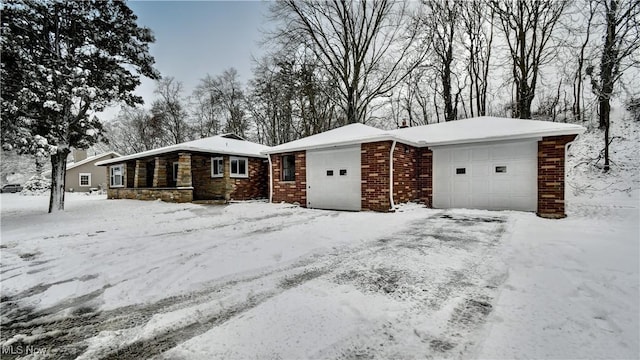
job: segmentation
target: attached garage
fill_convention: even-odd
[[[475,209],[536,211],[537,205],[537,140],[476,145],[457,145],[433,147],[433,208],[470,208]]]
[[[458,208],[531,211],[542,217],[551,218],[565,218],[565,156],[569,145],[584,129],[581,125],[541,121],[490,117],[480,117],[414,127],[406,127],[394,130],[383,130],[360,124],[352,124],[273,147],[263,153],[270,155],[270,200],[274,202],[287,202],[320,209],[390,211],[398,202],[419,201],[433,208]]]
[[[307,151],[306,158],[307,200],[307,207],[312,208],[359,211],[361,207],[361,154],[360,145],[348,147]]]

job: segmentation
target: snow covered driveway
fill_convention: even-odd
[[[484,322],[493,309],[499,286],[507,277],[506,267],[496,255],[510,213],[459,210],[447,211],[426,209],[416,205],[406,205],[393,214],[334,212],[262,203],[240,203],[227,206],[213,206],[120,200],[107,202],[103,197],[71,194],[64,214],[45,215],[47,198],[2,195],[2,357],[12,354],[46,358],[121,359],[154,357],[172,359],[253,358],[371,358],[458,357],[474,349]]]

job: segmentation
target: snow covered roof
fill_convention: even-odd
[[[223,134],[173,145],[129,155],[114,159],[101,161],[96,165],[105,165],[162,154],[181,151],[234,155],[265,158],[265,156],[260,153],[270,148],[267,146],[240,139],[237,135],[229,134]]]
[[[91,162],[96,161],[100,159],[108,156],[113,155],[116,157],[120,157],[121,155],[113,151],[109,151],[109,152],[104,153],[89,157],[83,160],[73,163],[68,164],[67,166],[67,170],[69,170]]]
[[[268,154],[319,148],[357,144],[365,142],[370,142],[388,140],[393,140],[393,136],[387,131],[373,127],[358,123],[354,123],[321,133],[276,146],[270,148],[262,153]]]
[[[352,124],[273,147],[272,147],[262,153],[269,154],[348,145],[379,141],[393,140],[419,147],[494,141],[523,139],[557,135],[580,134],[586,129],[579,125],[544,121],[491,117],[478,117],[474,118],[393,130],[383,130],[362,124]]]
[[[486,116],[447,122],[393,130],[392,134],[398,137],[398,140],[404,139],[421,144],[423,146],[432,146],[465,143],[519,139],[548,136],[580,134],[586,130],[581,125],[545,121],[492,117]]]

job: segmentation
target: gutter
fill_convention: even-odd
[[[272,203],[273,193],[273,169],[272,162],[270,154],[267,155],[269,167],[269,203]]]
[[[394,170],[393,155],[396,145],[397,141],[395,140],[394,140],[391,147],[390,152],[390,168],[389,166],[390,172],[390,181],[389,186],[390,204],[392,210],[395,206],[394,202],[393,189],[393,178]]]

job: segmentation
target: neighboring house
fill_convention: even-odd
[[[529,120],[488,117],[482,117],[387,131],[360,124],[353,124],[270,148],[262,153],[269,155],[271,181],[269,185],[271,201],[297,203],[307,207],[324,209],[389,211],[397,203],[419,200],[434,208],[463,208],[534,211],[541,217],[560,218],[565,216],[564,195],[566,148],[585,129],[579,125]]]
[[[67,165],[65,180],[65,187],[66,191],[81,192],[88,192],[97,189],[107,189],[107,176],[104,168],[96,166],[96,162],[116,158],[120,156],[118,153],[112,151],[90,157],[86,157],[86,152],[81,151],[79,152],[73,151],[74,163]]]
[[[247,141],[233,134],[225,134],[151,150],[100,162],[98,166],[106,166],[109,176],[108,199],[134,199],[147,200],[160,199],[173,202],[190,202],[196,200],[244,200],[267,197],[267,157],[260,152],[268,150],[267,146]]]

